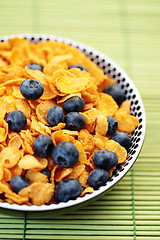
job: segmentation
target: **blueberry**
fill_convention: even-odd
[[[119,106],[125,99],[125,95],[123,91],[120,86],[119,86],[116,84],[112,84],[108,86],[107,86],[104,90],[103,92],[112,96],[113,98],[117,103]]]
[[[15,132],[19,132],[24,129],[25,129],[27,122],[26,116],[25,115],[22,111],[16,110],[11,112],[7,115],[6,120],[7,124],[8,122],[9,129]]]
[[[65,118],[66,128],[70,130],[77,131],[81,130],[85,125],[85,120],[84,118],[80,113],[76,112],[71,112],[67,114]]]
[[[48,168],[41,170],[41,173],[47,176],[49,180],[50,178],[51,173],[48,169]]]
[[[78,112],[82,111],[83,107],[84,107],[85,103],[84,99],[77,96],[73,97],[72,97],[68,99],[63,103],[63,107],[65,111],[65,112],[69,113],[70,112]]]
[[[83,66],[79,64],[76,64],[69,66],[68,70],[69,69],[78,68],[82,71],[84,71],[88,72],[86,68]]]
[[[13,177],[10,182],[11,189],[16,193],[17,193],[22,189],[29,186],[29,178],[28,180],[25,176],[21,176],[17,175]]]
[[[122,146],[128,151],[128,150],[130,147],[132,143],[131,137],[124,132],[116,132],[118,133],[114,133],[111,138],[113,140],[117,142]]]
[[[44,89],[43,85],[39,80],[35,79],[27,79],[23,81],[20,86],[20,91],[24,98],[28,99],[29,100],[35,100],[41,97],[44,91]]]
[[[118,158],[116,154],[117,153],[111,152],[113,151],[104,150],[100,150],[96,152],[93,156],[93,161],[96,166],[102,169],[104,169],[108,170],[114,167],[118,164]]]
[[[109,175],[107,171],[106,170],[97,168],[97,169],[92,170],[89,175],[88,180],[88,184],[93,188],[96,190],[97,189],[100,187],[105,185],[109,178]]]
[[[118,123],[113,117],[109,116],[108,116],[107,120],[108,124],[108,132],[106,133],[111,134],[115,133],[118,127]]]
[[[77,148],[73,143],[65,141],[59,143],[53,148],[52,153],[52,158],[55,163],[60,166],[64,168],[66,168],[73,167],[78,161],[79,157],[79,153]]]
[[[32,63],[32,64],[27,65],[28,68],[32,70],[38,70],[42,72],[43,72],[43,66],[39,65],[41,64]]]
[[[49,156],[50,152],[52,151],[53,143],[51,137],[48,137],[50,136],[43,134],[45,135],[42,135],[38,136],[34,142],[33,146],[33,150],[36,155],[40,157],[44,158],[48,156]]]
[[[49,125],[50,126],[52,127],[58,125],[59,123],[64,121],[64,116],[62,108],[58,106],[54,106],[50,108],[47,114],[47,121]]]
[[[82,192],[82,187],[81,183],[77,180],[72,178],[67,178],[69,179],[65,179],[61,181],[56,185],[55,190],[55,197],[58,202],[67,202],[69,200],[73,200],[77,198]]]

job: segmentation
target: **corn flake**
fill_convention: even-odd
[[[106,117],[110,116],[114,116],[112,115],[117,111],[118,107],[117,103],[114,100],[110,95],[103,93],[99,93],[100,98],[99,101],[99,105],[97,107],[99,115],[100,114],[101,114]]]
[[[31,156],[33,155],[26,154],[25,156],[21,158],[18,164],[20,168],[25,169],[23,170],[35,169],[39,169],[41,170],[46,168],[47,166],[47,159],[38,157]]]
[[[51,172],[50,181],[54,186],[55,183],[55,174],[57,169],[61,167],[57,166],[59,165],[55,165],[52,170]]]
[[[4,142],[6,140],[8,133],[8,125],[5,121],[4,119],[3,121],[3,125],[4,126],[0,127],[0,142]]]
[[[6,103],[5,102],[1,102],[0,105],[0,126],[4,125],[3,124],[3,122],[6,112]]]
[[[82,198],[85,194],[90,193],[91,193],[95,190],[91,187],[87,187],[80,195]]]
[[[18,148],[12,147],[7,147],[3,149],[0,154],[0,160],[3,165],[5,168],[9,168],[9,169],[15,166],[18,162],[21,156],[21,152],[16,149]]]
[[[70,94],[61,98],[59,99],[61,100],[57,100],[57,104],[63,103],[64,102],[72,97],[73,97],[77,96],[81,98],[81,93],[72,93],[74,94]]]
[[[83,129],[81,130],[80,131],[78,135],[78,139],[81,143],[83,147],[85,152],[92,152],[93,148],[94,150],[93,136],[87,131],[89,130]]]
[[[65,141],[69,141],[69,139],[67,135],[62,132],[64,131],[60,130],[58,131],[56,131],[51,134],[52,140],[53,140],[53,144],[56,145],[60,142]]]
[[[60,168],[56,173],[54,178],[56,182],[60,182],[61,181],[71,173],[73,169],[71,168]]]
[[[88,180],[89,172],[85,170],[80,174],[80,175],[78,179],[82,186],[84,187],[88,187],[89,185],[88,184]]]
[[[105,145],[106,149],[107,150],[112,151],[117,154],[118,159],[118,163],[122,163],[126,160],[127,156],[127,152],[125,148],[121,146],[118,142],[116,142],[113,140],[108,140]]]
[[[82,96],[86,104],[87,103],[95,103],[99,97],[97,90],[97,87],[93,84],[90,83],[89,87],[86,87],[88,88],[82,91]]]
[[[12,176],[11,171],[9,169],[5,168],[4,169],[4,179],[7,183],[8,182],[11,180]]]
[[[24,99],[24,98],[21,93],[20,90],[19,86],[12,86],[12,91],[13,89],[12,96],[19,99]]]
[[[48,85],[46,84],[44,84],[44,90],[43,94],[40,99],[43,100],[47,100],[54,99],[57,95],[57,93],[52,91]]]
[[[92,75],[90,76],[93,76],[93,78],[92,82],[96,85],[98,86],[99,84],[103,82],[104,78],[105,75],[104,75],[103,71],[99,68],[98,68],[96,64],[87,57],[85,55],[85,57],[82,64],[83,65],[87,68],[88,72]]]
[[[4,170],[3,165],[0,161],[0,182],[2,180],[4,175]]]
[[[54,72],[60,69],[65,69],[65,68],[64,64],[57,64],[53,63],[49,63],[45,65],[43,71],[44,73],[52,76]]]
[[[84,77],[81,79],[76,76],[76,75],[68,71],[64,70],[59,70],[55,72],[53,76],[54,78],[55,84],[58,90],[62,93],[68,94],[72,93],[76,93],[81,91],[87,88],[87,84],[89,83],[89,79],[85,77]]]
[[[93,109],[90,109],[86,111],[81,113],[81,114],[84,118],[87,125],[93,124],[93,121],[94,123],[97,118],[97,109],[95,108],[91,108]]]
[[[49,100],[47,101],[41,102],[36,108],[36,113],[39,120],[40,121],[44,124],[48,125],[47,120],[47,116],[48,110],[52,107],[56,105],[54,101],[53,100]]]
[[[64,129],[66,125],[65,123],[60,122],[59,124],[53,127],[49,127],[49,129],[51,129],[53,131],[58,131]]]
[[[20,196],[31,199],[32,204],[37,206],[48,203],[51,199],[54,193],[54,187],[51,183],[47,183],[35,182],[33,183],[27,187],[22,189],[18,194]]]
[[[25,70],[28,75],[28,78],[31,78],[39,80],[41,83],[45,85],[47,82],[46,82],[44,73],[40,72],[42,71],[37,70],[33,70],[27,67],[25,67]]]
[[[104,92],[102,91],[106,88],[104,87],[107,87],[108,85],[115,84],[115,81],[110,77],[105,75],[104,78],[103,82],[101,82],[98,86],[98,92]]]
[[[18,135],[14,135],[9,141],[8,146],[10,147],[14,147],[18,149],[20,149],[20,148],[22,145],[22,141],[21,137],[17,134]]]
[[[102,115],[98,115],[97,118],[97,122],[96,126],[95,131],[103,136],[106,136],[108,129],[108,125],[107,118],[106,117]]]
[[[24,170],[22,168],[21,169],[17,163],[15,166],[10,169],[10,173],[11,171],[12,178],[17,175],[21,175],[25,174]]]
[[[6,102],[6,113],[8,113],[12,111],[16,110],[15,103],[15,98],[11,96],[4,96],[0,99],[4,102]]]
[[[6,91],[6,87],[4,86],[5,87],[0,87],[0,96],[4,95]]]
[[[109,175],[110,179],[112,177],[113,171],[117,168],[115,167],[112,168],[108,170],[107,171]]]
[[[30,131],[28,129],[26,130],[22,130],[20,133],[21,138],[22,140],[22,144],[23,148],[26,153],[34,154],[33,149],[33,144],[35,139],[32,135]]]
[[[85,169],[85,165],[83,164],[75,164],[77,165],[73,166],[72,171],[68,176],[68,178],[75,178],[75,179],[79,177],[84,170]]]
[[[88,162],[87,156],[82,145],[80,141],[77,141],[74,143],[77,148],[79,152],[79,162],[83,164],[89,165],[89,160]]]
[[[127,114],[130,114],[130,110],[131,104],[130,100],[125,100],[125,102],[124,100],[120,106],[120,109],[122,109],[122,108],[126,110]]]
[[[43,123],[39,121],[38,120],[36,116],[32,116],[31,119],[31,130],[36,132],[40,134],[48,134],[46,135],[51,134],[51,131],[48,126],[47,126]]]
[[[135,128],[139,125],[139,121],[136,117],[129,114],[128,113],[126,109],[124,108],[119,108],[115,114],[114,113],[114,118],[117,122],[118,120],[118,130],[123,132],[130,133],[135,130]]]
[[[31,112],[31,108],[28,102],[24,99],[16,99],[15,101],[15,105],[16,109],[22,111],[24,113],[27,118],[30,118]]]
[[[23,204],[27,203],[29,200],[27,197],[22,197],[17,194],[13,192],[12,191],[9,186],[9,184],[8,184],[4,182],[5,183],[0,182],[0,190],[4,193],[5,197],[14,201],[14,203]]]
[[[109,140],[106,136],[102,136],[101,134],[97,132],[94,136],[93,139],[94,145],[100,149],[103,150],[105,150],[105,146],[107,141]]]
[[[47,183],[49,182],[48,177],[45,175],[43,173],[31,170],[28,170],[26,173],[25,177],[26,175],[26,179],[27,177],[30,181],[30,184],[35,183],[33,182]]]

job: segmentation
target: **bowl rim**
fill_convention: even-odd
[[[129,83],[131,88],[134,89],[134,93],[135,93],[141,107],[141,111],[142,113],[141,117],[143,120],[143,124],[141,130],[142,133],[137,147],[133,157],[124,168],[123,171],[119,171],[117,176],[113,176],[110,181],[107,182],[105,186],[100,187],[98,190],[94,190],[93,193],[86,194],[85,196],[81,197],[79,197],[75,200],[69,200],[69,201],[65,203],[61,202],[56,204],[45,205],[35,206],[37,205],[32,205],[30,206],[26,205],[10,204],[6,202],[0,202],[0,207],[3,208],[13,210],[33,212],[42,211],[48,211],[52,210],[52,211],[66,208],[78,205],[94,198],[109,190],[110,189],[122,179],[131,168],[137,159],[140,152],[142,148],[144,141],[146,129],[146,118],[145,111],[141,96],[140,95],[135,85],[132,81],[131,79],[119,65],[110,58],[99,51],[89,46],[78,41],[73,40],[69,38],[62,37],[54,35],[47,34],[31,33],[23,33],[19,34],[14,34],[10,35],[0,36],[0,41],[6,41],[9,39],[14,37],[25,38],[31,41],[33,37],[37,43],[38,42],[40,38],[43,42],[48,40],[62,42],[77,48],[82,52],[80,49],[88,49],[86,50],[95,54],[93,55],[99,56],[103,59],[108,63],[109,63],[116,68],[127,81],[127,83]]]

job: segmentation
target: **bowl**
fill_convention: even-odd
[[[4,203],[0,203],[0,207],[11,210],[28,211],[34,212],[35,211],[54,211],[54,214],[60,214],[72,211],[85,205],[87,205],[99,198],[110,190],[122,179],[131,168],[135,162],[139,154],[143,144],[145,135],[146,123],[145,111],[141,97],[136,87],[128,75],[112,60],[107,56],[96,50],[86,45],[76,41],[66,38],[51,35],[39,34],[19,34],[15,35],[21,38],[25,38],[34,43],[41,41],[47,41],[49,40],[54,41],[63,42],[72,46],[78,49],[82,52],[95,63],[98,67],[104,71],[104,73],[113,78],[122,89],[124,90],[126,98],[131,101],[131,114],[135,116],[139,119],[139,125],[132,134],[132,144],[128,152],[127,158],[125,162],[116,168],[111,179],[107,183],[106,185],[101,187],[97,190],[90,194],[86,194],[84,197],[79,197],[75,200],[70,200],[64,204],[63,202],[56,204],[45,205],[37,206],[33,205],[31,206],[14,204]],[[6,36],[0,37],[0,41],[6,41],[10,38],[15,36]]]

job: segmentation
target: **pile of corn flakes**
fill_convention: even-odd
[[[108,128],[107,116],[113,116],[118,122],[118,127],[117,131],[121,131],[125,132],[129,135],[139,125],[138,119],[130,114],[130,100],[125,100],[119,107],[110,95],[103,93],[103,89],[107,86],[115,83],[114,80],[107,76],[87,57],[83,53],[71,46],[55,41],[51,41],[31,43],[27,40],[16,37],[0,43],[0,201],[3,202],[31,205],[37,205],[57,203],[54,195],[56,184],[66,178],[75,178],[82,184],[83,190],[80,196],[84,196],[87,193],[92,193],[94,189],[90,187],[87,180],[90,172],[96,168],[92,159],[95,152],[106,149],[115,152],[118,157],[118,163],[123,163],[127,157],[127,150],[115,141],[110,139],[110,135],[107,134]],[[50,156],[45,158],[37,157],[34,153],[33,148],[33,144],[36,138],[41,134],[49,135],[52,139],[54,146],[63,141],[67,141],[73,143],[77,148],[79,152],[79,159],[76,165],[70,168],[63,168],[55,164]],[[55,105],[62,107],[64,101],[74,96],[82,97],[86,103],[81,113],[85,120],[85,127],[79,131],[67,130],[65,122],[60,122],[57,126],[51,127],[48,124],[46,119],[48,110]],[[20,85],[26,79],[37,79],[44,85],[44,91],[42,96],[36,100],[28,100],[23,97],[20,91]],[[27,124],[24,130],[16,132],[10,130],[6,121],[7,114],[15,110],[19,110],[23,112],[27,119]],[[13,192],[10,186],[11,179],[17,175],[25,176],[30,181],[30,185],[17,193]],[[39,64],[43,67],[43,71],[33,70],[26,66],[33,63]],[[72,64],[82,64],[88,71],[82,71],[78,68],[68,69]],[[41,171],[47,168],[51,172],[49,180]],[[115,167],[108,171],[110,178]]]

